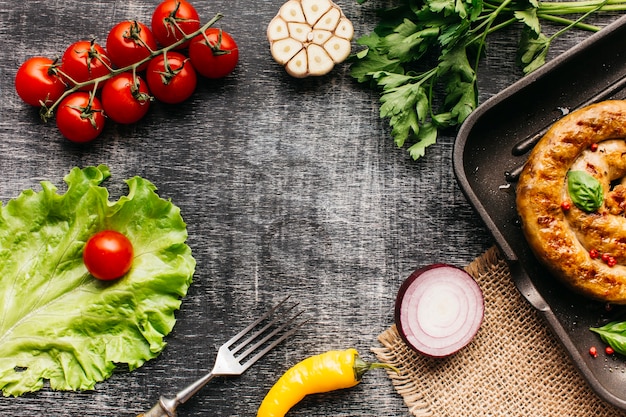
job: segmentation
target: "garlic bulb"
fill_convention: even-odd
[[[337,63],[344,61],[349,56],[351,49],[351,42],[354,31],[352,24],[345,16],[339,7],[330,0],[290,0],[283,4],[278,13],[268,25],[267,36],[270,43],[271,53],[276,62],[283,66],[290,75],[299,78],[324,75],[331,71]]]

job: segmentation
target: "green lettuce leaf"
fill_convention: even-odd
[[[158,355],[165,346],[164,337],[173,329],[176,312],[191,283],[195,265],[190,249],[185,243],[187,236],[186,226],[176,206],[156,195],[156,187],[147,180],[137,177],[127,180],[128,194],[113,202],[109,201],[109,190],[99,185],[111,175],[106,165],[73,170],[65,178],[68,188],[62,195],[51,182],[41,182],[41,192],[27,190],[0,208],[0,388],[5,396],[16,396],[41,389],[47,380],[54,390],[87,390],[109,377],[117,365],[126,364],[131,371]],[[103,282],[91,277],[82,263],[82,253],[85,242],[92,234],[105,229],[117,230],[125,234],[133,243],[135,255],[130,273],[117,281]]]

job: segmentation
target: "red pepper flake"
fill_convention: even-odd
[[[600,256],[599,251],[595,249],[591,249],[589,252],[589,254],[592,259],[596,259]]]
[[[606,263],[608,263],[610,256],[608,253],[603,253],[601,257],[602,261]]]
[[[605,352],[607,355],[611,355],[615,353],[614,349],[610,346],[606,346],[608,347],[605,347]]]
[[[593,152],[597,151],[598,147],[598,143],[592,143],[590,146],[590,150]]]
[[[561,209],[564,211],[569,211],[571,208],[571,203],[568,201],[563,201],[561,204]]]
[[[611,256],[609,256],[606,262],[609,267],[614,267],[617,263],[617,261],[615,257]]]
[[[596,357],[598,356],[597,352],[597,348],[594,346],[593,346],[589,348],[589,353],[592,357]]]

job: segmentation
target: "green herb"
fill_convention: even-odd
[[[186,245],[187,231],[178,208],[156,194],[154,185],[144,179],[136,177],[127,180],[128,194],[113,202],[109,201],[109,190],[99,185],[111,175],[107,166],[72,169],[65,179],[68,187],[64,194],[57,193],[57,188],[49,182],[41,182],[42,191],[27,190],[0,208],[0,388],[5,396],[16,396],[41,389],[46,379],[54,390],[91,390],[96,383],[109,377],[117,364],[126,364],[132,370],[158,355],[165,346],[164,338],[176,324],[174,315],[191,282],[195,264],[190,248]],[[120,280],[106,283],[98,280],[88,274],[82,260],[82,251],[86,241],[94,232],[111,228],[124,233],[133,243],[135,254],[132,270]]]
[[[601,184],[595,177],[584,171],[570,171],[567,176],[568,191],[572,200],[577,207],[587,212],[594,212],[603,204],[603,189]]]
[[[590,330],[600,335],[600,338],[617,352],[623,355],[626,355],[626,322],[615,321],[598,328],[592,327]]]
[[[360,82],[369,83],[380,92],[380,117],[389,121],[394,142],[400,147],[407,145],[410,154],[415,160],[424,155],[427,147],[435,143],[440,130],[458,127],[478,105],[476,76],[479,60],[485,53],[488,35],[514,24],[522,26],[517,59],[524,73],[529,73],[544,64],[551,43],[559,36],[573,27],[593,31],[600,29],[582,22],[588,15],[601,11],[626,11],[626,0],[543,2],[535,0],[394,0],[395,6],[380,12],[379,22],[373,32],[356,40],[365,48],[351,57],[351,75]],[[561,30],[549,36],[542,32],[542,21],[547,21],[563,26]],[[576,14],[578,20],[569,20],[562,16]],[[356,0],[361,4],[367,0]]]

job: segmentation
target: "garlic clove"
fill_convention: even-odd
[[[312,34],[311,42],[322,46],[333,36],[332,32],[324,30],[314,30],[313,29]]]
[[[307,52],[307,57],[309,74],[314,76],[318,76],[326,74],[331,71],[335,63],[328,54],[321,46],[315,44],[311,44],[306,48]]]
[[[332,6],[331,0],[301,0],[302,9],[306,18],[307,23],[313,26],[318,22],[319,18],[325,14]]]
[[[267,34],[268,39],[278,40],[286,38],[290,35],[287,23],[281,18],[277,17],[271,21],[268,27]]]
[[[332,8],[326,12],[317,22],[313,27],[313,29],[317,29],[330,31],[334,31],[338,24],[340,20],[341,16],[341,11],[336,8]]]
[[[307,21],[304,15],[303,9],[300,1],[296,0],[291,0],[282,5],[279,11],[279,15],[284,21],[289,22],[295,22],[306,23]]]
[[[312,36],[311,26],[305,23],[297,23],[291,22],[287,24],[290,37],[298,41],[303,43],[311,41],[313,34]]]
[[[350,53],[351,49],[350,41],[336,36],[333,36],[330,40],[323,45],[324,49],[335,63],[341,62],[348,58]]]
[[[305,49],[301,49],[285,66],[287,73],[296,78],[303,78],[309,75],[308,68],[308,64],[307,53]]]
[[[274,58],[279,64],[284,65],[298,53],[303,47],[302,43],[295,40],[291,38],[285,38],[274,42],[271,47],[271,51]]]
[[[348,40],[352,40],[354,33],[354,29],[352,23],[346,17],[341,18],[337,27],[334,31],[335,35]]]

